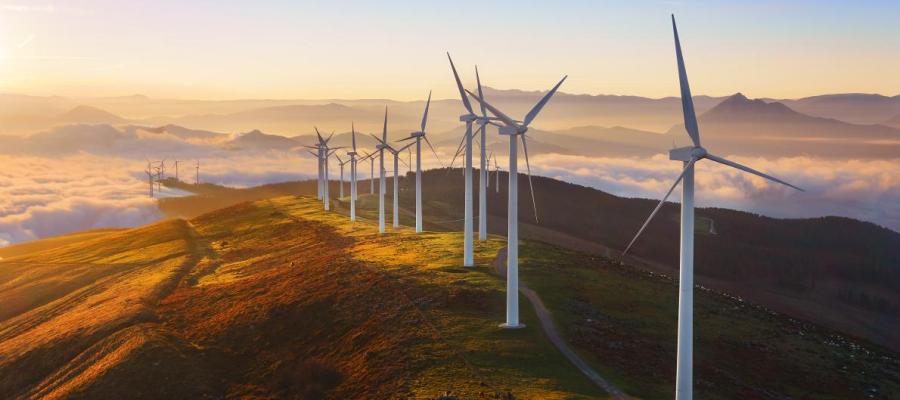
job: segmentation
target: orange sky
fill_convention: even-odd
[[[456,97],[444,53],[451,50],[468,82],[474,62],[480,65],[486,85],[502,88],[546,89],[564,74],[571,76],[562,90],[575,93],[628,94],[659,97],[677,94],[669,12],[678,17],[694,94],[722,95],[741,91],[752,97],[794,97],[837,92],[873,92],[891,95],[900,93],[900,23],[900,6],[887,2],[864,2],[846,5],[823,2],[758,2],[742,5],[719,2],[586,2],[456,2],[441,5],[430,2],[341,2],[330,5],[281,1],[251,3],[198,1],[187,3],[168,0],[141,3],[103,0],[37,1],[0,2],[0,91],[65,96],[107,96],[140,93],[156,97],[197,98],[369,98],[420,99],[430,87],[438,98]]]

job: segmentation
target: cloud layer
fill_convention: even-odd
[[[0,160],[0,246],[91,228],[138,226],[161,218],[154,199],[147,197],[146,157],[189,160],[181,164],[180,176],[183,181],[193,182],[195,177],[194,160],[201,160],[200,181],[242,187],[315,177],[316,161],[300,148],[229,149],[221,145],[232,137],[205,137],[194,132],[156,134],[139,131],[118,130],[107,126],[64,128],[39,135],[26,142],[13,142],[19,151],[7,150]],[[840,215],[873,222],[900,232],[900,160],[841,160],[800,157],[769,159],[764,158],[728,157],[733,160],[779,177],[807,190],[801,193],[710,161],[699,162],[696,176],[698,205],[738,209],[776,217],[810,217]],[[620,158],[590,157],[553,154],[531,154],[533,173],[597,188],[620,196],[658,198],[667,190],[681,170],[681,165],[662,154],[647,158],[624,157]],[[442,166],[428,150],[423,157],[424,169]],[[452,157],[455,146],[438,149],[444,164]],[[337,162],[332,161],[331,177],[337,180],[339,173]],[[369,166],[367,162],[360,165],[361,175],[368,176]],[[497,159],[505,171],[507,162],[501,153]],[[176,191],[164,191],[166,196],[185,195]],[[170,160],[167,171],[170,177],[175,173]],[[671,199],[676,202],[680,196],[677,189]],[[520,171],[525,172],[524,160],[520,160]],[[390,157],[385,157],[389,169],[392,164]]]

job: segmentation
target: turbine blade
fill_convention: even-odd
[[[781,184],[790,187],[799,191],[805,191],[803,189],[779,179],[769,175],[765,174],[754,169],[729,160],[716,156],[712,154],[706,154],[705,158],[709,159],[716,162],[756,175]]]
[[[435,150],[427,136],[422,136],[422,137],[426,142],[428,146],[431,150],[435,156],[435,157],[439,162],[440,163],[442,168],[444,168],[444,166],[438,155]]]
[[[523,121],[523,126],[528,126],[532,120],[536,117],[541,110],[555,93],[564,81],[566,80],[567,76],[564,76],[543,98],[539,101],[525,117]]]
[[[319,155],[311,151],[307,150],[307,152],[314,156],[314,157],[319,158]]]
[[[482,88],[482,86],[480,82],[480,78],[477,65],[475,67],[476,72],[477,88],[479,96],[482,100],[484,98]],[[483,117],[487,117],[484,103],[480,103],[481,110],[482,114]]]
[[[370,134],[376,141],[381,143],[382,144],[387,145],[384,141],[373,134],[370,133]]]
[[[411,136],[397,140],[396,141],[396,142],[400,142],[415,139],[416,137],[414,136]]]
[[[355,127],[353,121],[351,124],[352,145],[353,152],[356,152],[356,146]]]
[[[496,116],[508,126],[518,129],[519,127],[512,119],[496,108],[479,96],[476,95],[467,89],[466,88],[466,92],[481,104],[487,108],[490,112]]]
[[[414,142],[412,142],[402,147],[397,150],[398,153],[409,148],[416,143]]]
[[[449,168],[452,168],[455,162],[455,159],[457,159],[461,153],[463,148],[466,137],[465,133],[464,135],[461,136],[461,139],[457,149],[452,160],[451,161]]]
[[[430,90],[429,93],[427,101],[425,110],[423,114],[423,118],[421,124],[421,131],[425,133],[425,129],[427,121],[428,113],[430,106],[430,101],[432,92]]]
[[[387,140],[387,129],[388,109],[386,105],[385,110],[385,112],[383,129],[383,133],[381,142],[386,144]]]
[[[318,139],[319,143],[321,144],[324,140],[316,126],[314,126],[314,128],[316,132]]]
[[[673,184],[651,213],[624,251],[623,256],[627,253],[647,226],[649,223],[661,208],[676,186],[680,183],[689,167],[690,167],[697,161],[693,157],[684,168]]]
[[[676,54],[682,103],[685,128],[695,146],[700,146],[699,131],[690,89],[684,63],[683,56],[676,24],[675,22],[674,15],[672,15],[672,23],[676,50]]]
[[[473,113],[472,109],[471,104],[465,92],[462,84],[456,69],[449,52],[447,54],[450,62],[452,71],[464,106],[471,115]]]
[[[539,223],[538,215],[534,193],[529,159],[527,147],[527,143],[526,139],[524,135],[520,135],[522,140],[523,146],[523,151],[525,156],[527,172],[533,207],[535,218],[536,223]]]

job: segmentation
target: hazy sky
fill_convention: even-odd
[[[455,96],[444,52],[450,50],[467,81],[477,61],[487,85],[502,88],[545,89],[565,74],[571,75],[563,90],[576,93],[630,94],[657,97],[677,94],[669,13],[677,15],[694,94],[723,95],[741,91],[752,97],[794,97],[837,92],[871,92],[893,95],[900,93],[900,1],[765,1],[741,2],[681,1],[353,1],[246,1],[0,0],[0,91],[75,96],[145,94],[157,97],[204,98],[373,98],[420,99],[433,87],[438,98]]]

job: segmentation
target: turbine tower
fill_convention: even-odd
[[[680,400],[692,400],[693,367],[693,291],[694,193],[694,164],[703,159],[708,159],[802,191],[800,188],[751,168],[709,153],[701,145],[699,131],[690,90],[675,20],[673,14],[672,21],[685,129],[694,145],[670,150],[670,160],[682,161],[684,169],[641,227],[624,252],[624,257],[678,184],[683,181],[682,189],[681,218],[678,324],[677,345],[676,394],[675,399]]]
[[[351,130],[352,146],[351,151],[347,152],[347,154],[350,158],[351,172],[351,180],[350,195],[351,199],[350,204],[350,221],[356,221],[356,211],[357,189],[357,159],[355,131],[354,123],[351,123]]]
[[[379,233],[385,233],[385,212],[384,208],[385,192],[386,189],[385,184],[384,152],[386,145],[382,144],[387,142],[387,107],[385,107],[385,112],[382,139],[380,140],[376,137],[375,137],[380,143],[376,144],[376,151],[379,156],[380,175],[379,180]]]
[[[525,135],[529,125],[566,79],[565,75],[528,113],[522,122],[517,122],[499,110],[488,103],[481,97],[467,90],[469,94],[483,105],[504,124],[499,130],[499,134],[509,136],[509,172],[508,195],[508,223],[507,236],[508,240],[507,249],[507,287],[506,322],[500,327],[512,329],[525,327],[519,321],[518,296],[518,180],[517,165],[518,141],[521,136],[528,172],[529,182],[536,221],[537,219],[537,211],[534,199],[533,187],[531,183],[530,164],[528,160],[527,144]]]
[[[488,118],[484,105],[481,103],[481,116],[477,118],[477,122],[480,126],[480,158],[479,199],[479,241],[483,241],[487,240],[487,186],[489,183],[488,158],[486,154],[487,149],[486,138],[486,133],[487,125],[493,118]],[[484,98],[480,81],[477,66],[475,68],[478,93],[481,98]]]
[[[339,198],[344,198],[344,189],[343,185],[344,181],[344,165],[350,162],[350,159],[342,160],[335,152],[334,156],[339,162],[340,173],[339,188]]]
[[[465,123],[466,128],[463,139],[465,146],[465,170],[464,174],[465,178],[464,191],[464,252],[463,267],[474,267],[473,242],[473,204],[472,181],[472,126],[477,117],[473,112],[471,105],[464,89],[449,52],[448,57],[454,77],[463,105],[468,113],[459,116],[459,120]]]
[[[199,177],[200,161],[198,160],[196,160],[195,169],[195,185],[199,185],[200,184]]]
[[[342,148],[343,147],[338,147],[332,148],[328,147],[328,142],[335,136],[333,131],[327,138],[323,138],[316,127],[314,127],[319,141],[318,145],[320,166],[320,184],[321,198],[324,204],[324,208],[326,211],[330,210],[330,199],[329,176],[329,166],[328,162],[330,157],[335,150]]]
[[[149,189],[149,197],[152,198],[154,197],[153,179],[153,175],[152,164],[148,159],[146,170],[145,171],[148,177]]]
[[[384,150],[391,152],[393,156],[393,195],[392,199],[393,207],[393,228],[399,228],[399,162],[403,160],[399,159],[399,154],[403,151],[408,149],[415,143],[410,143],[400,148],[394,148],[373,135],[374,138],[382,145]]]
[[[430,105],[431,93],[430,91],[428,97],[419,132],[412,132],[408,138],[401,139],[401,141],[410,140],[415,140],[416,150],[416,199],[415,204],[416,226],[416,233],[422,232],[422,227],[423,223],[422,216],[422,198],[421,175],[421,141],[423,138],[436,157],[440,161],[434,148],[427,137],[425,130]]]

